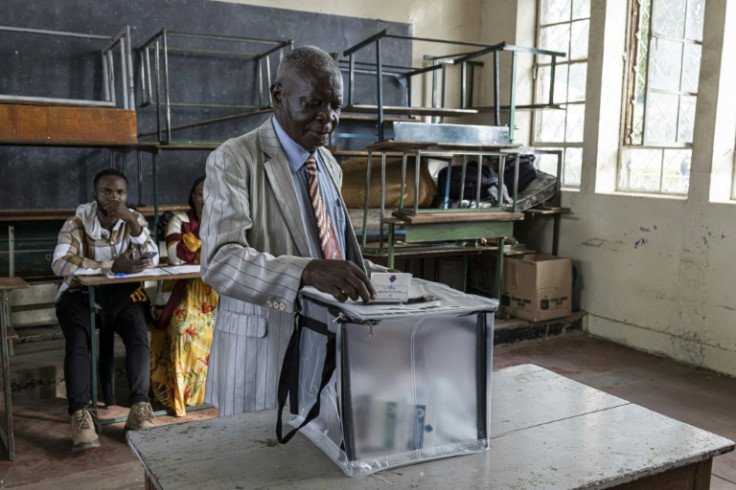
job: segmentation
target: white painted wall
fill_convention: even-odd
[[[580,306],[588,312],[589,332],[636,348],[736,376],[736,206],[726,203],[730,187],[736,129],[735,73],[734,62],[720,63],[726,57],[722,45],[736,48],[736,1],[708,0],[704,45],[696,123],[691,187],[688,199],[656,198],[615,194],[615,175],[620,118],[625,1],[621,0],[592,0],[588,92],[582,184],[579,192],[564,192],[563,203],[574,211],[562,220],[560,254],[573,258],[581,276]],[[501,41],[530,46],[534,43],[535,0],[345,0],[239,0],[249,4],[414,23],[414,36],[488,43]],[[528,228],[536,232],[520,238],[540,250],[549,250],[551,222],[539,222]],[[520,68],[520,103],[529,97],[530,81]],[[521,136],[528,140],[529,117],[520,115],[517,125]],[[490,93],[482,92],[482,103],[490,103]]]
[[[625,3],[617,0],[592,0],[592,10],[583,176],[580,192],[563,193],[563,205],[573,208],[573,214],[563,218],[560,253],[574,259],[582,276],[581,307],[589,312],[588,328],[591,333],[640,349],[736,376],[736,266],[733,252],[736,245],[736,206],[724,203],[730,190],[734,141],[736,137],[736,109],[732,92],[736,82],[733,63],[726,60],[722,46],[736,47],[736,4],[727,0],[708,0],[703,55],[694,140],[690,191],[687,199],[657,198],[615,194],[617,146],[620,120],[623,38]],[[711,179],[711,168],[718,174]]]

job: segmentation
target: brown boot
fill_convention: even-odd
[[[154,426],[154,414],[150,403],[146,402],[138,402],[131,407],[125,426],[125,430],[135,430],[147,428]]]
[[[72,451],[75,453],[91,448],[100,447],[99,438],[95,430],[92,416],[88,409],[84,408],[76,411],[71,415],[71,419],[73,443]]]

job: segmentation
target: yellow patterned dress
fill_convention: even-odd
[[[151,384],[155,398],[178,416],[185,416],[186,406],[203,405],[215,310],[218,294],[198,278],[178,281],[167,281],[162,285],[161,294],[167,301],[156,301],[164,306],[153,313],[158,319],[160,328],[153,329],[151,339]],[[199,223],[192,211],[186,214],[175,215],[168,224],[166,240],[170,264],[199,263]]]

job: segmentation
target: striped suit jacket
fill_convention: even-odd
[[[211,154],[207,160],[204,193],[205,200],[200,232],[202,242],[201,263],[201,278],[221,294],[217,307],[206,389],[206,401],[218,407],[221,416],[276,407],[276,390],[281,362],[293,328],[294,313],[303,270],[311,259],[306,228],[289,165],[270,119],[252,132],[227,141]],[[360,248],[349,220],[346,224],[346,258],[365,270]],[[320,154],[338,191],[342,183],[341,169],[329,151],[319,147]]]

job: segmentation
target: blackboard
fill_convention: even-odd
[[[393,34],[412,35],[411,25],[384,21],[201,0],[74,0],[54,1],[4,0],[0,25],[15,27],[112,35],[130,25],[137,86],[140,74],[135,50],[162,29],[204,34],[294,41],[294,46],[315,45],[335,54],[384,29]],[[0,208],[70,208],[91,199],[92,179],[96,172],[112,165],[123,171],[130,180],[129,199],[132,204],[152,205],[153,201],[151,155],[145,154],[138,159],[135,152],[121,153],[106,149],[0,146]],[[50,37],[4,32],[0,37],[0,94],[97,99],[101,94],[99,43],[72,39],[60,41]],[[254,67],[243,66],[241,74],[232,64],[202,60],[181,59],[179,67],[173,60],[172,95],[186,101],[231,94],[256,94]],[[165,151],[159,155],[160,204],[184,204],[192,181],[203,173],[208,151]],[[222,141],[250,130],[269,116],[263,115],[176,133],[178,138]],[[383,61],[388,64],[409,66],[411,61],[411,43],[394,41],[384,49]],[[362,137],[346,139],[343,148],[354,149],[374,139],[375,125],[350,122],[344,126],[351,135],[363,133]],[[227,114],[225,109],[188,107],[176,113],[174,123],[200,120]],[[356,76],[356,103],[375,103],[375,82],[373,76]],[[384,84],[385,104],[404,105],[404,87],[388,77]],[[149,106],[136,109],[139,134],[156,128],[155,107]],[[375,61],[372,49],[359,52],[358,61]],[[141,95],[139,86],[136,91],[136,101],[140,103]],[[198,67],[188,72],[186,64]]]

